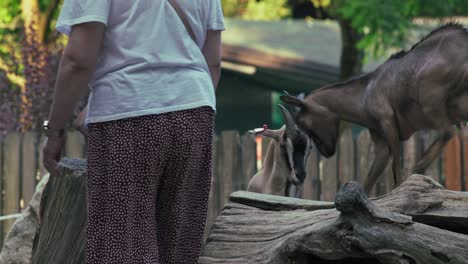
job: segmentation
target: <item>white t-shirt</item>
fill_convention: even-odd
[[[187,17],[196,37],[196,44],[194,43],[176,12],[167,0],[65,0],[56,27],[59,32],[69,35],[72,25],[94,21],[106,24],[106,29],[99,61],[90,83],[89,109],[86,123],[100,122],[151,114],[156,114],[205,106],[209,106],[215,109],[215,94],[208,67],[201,51],[205,41],[207,30],[224,30],[224,20],[220,0],[177,0]]]

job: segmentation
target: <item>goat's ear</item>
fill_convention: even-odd
[[[306,107],[304,100],[301,99],[290,95],[284,95],[280,96],[280,98],[283,102],[291,106],[297,107],[301,108],[301,109]]]

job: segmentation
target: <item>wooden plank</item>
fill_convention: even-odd
[[[461,149],[459,137],[456,134],[447,144],[444,151],[443,162],[443,166],[445,178],[445,185],[446,189],[458,191],[462,190],[461,189],[460,179],[461,173],[461,166],[460,153]]]
[[[313,148],[310,153],[306,165],[306,179],[304,183],[303,196],[304,199],[320,200],[320,168],[319,166],[320,162],[318,150],[315,148]]]
[[[84,145],[85,140],[83,136],[79,131],[75,130],[69,130],[71,131],[67,131],[66,138],[65,152],[65,156],[71,158],[83,158],[84,156]]]
[[[240,155],[241,151],[240,144],[240,134],[236,131],[223,131],[221,135],[223,156],[223,172],[222,176],[224,182],[222,188],[222,208],[228,200],[230,195],[233,191],[240,190],[242,181],[242,177],[239,176],[241,172]]]
[[[321,178],[321,200],[326,201],[334,201],[337,190],[338,184],[338,160],[337,153],[328,159],[326,159],[321,156],[321,170],[320,174]]]
[[[14,132],[7,134],[5,139],[4,152],[4,180],[3,184],[4,198],[4,209],[3,211],[4,215],[16,214],[20,212],[20,146],[21,134]],[[14,220],[8,220],[4,222],[4,230],[3,237],[4,239],[6,234],[14,222]]]
[[[249,182],[251,178],[257,171],[256,145],[255,136],[247,132],[242,136],[241,141],[242,144],[241,149],[241,162],[242,166],[241,175],[243,178],[241,186],[241,190],[246,190]]]
[[[357,161],[358,159],[357,178],[356,176],[357,181],[364,185],[368,176],[371,167],[375,157],[374,150],[374,145],[371,139],[369,131],[366,129],[361,132],[358,137],[357,144],[356,148],[358,148],[356,152],[358,156]],[[370,197],[374,197],[376,193],[376,189],[375,186],[369,195]]]
[[[36,178],[38,171],[38,149],[37,140],[38,134],[35,132],[28,132],[24,134],[23,133],[21,151],[22,151],[21,158],[21,171],[22,193],[22,198],[20,203],[21,209],[25,208],[30,202],[35,191],[35,187],[37,182]]]
[[[338,149],[339,165],[338,169],[339,171],[339,187],[343,186],[347,182],[352,181],[356,179],[355,170],[355,146],[353,138],[352,129],[348,128],[343,131],[341,136],[340,136]]]
[[[434,160],[430,166],[425,170],[424,175],[429,176],[439,183],[443,184],[442,178],[442,174],[440,169],[441,161],[441,157],[439,156]],[[426,151],[435,140],[438,136],[438,133],[435,131],[427,131],[421,135],[423,147],[423,151]]]

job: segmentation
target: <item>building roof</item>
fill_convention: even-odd
[[[223,34],[223,70],[234,72],[259,83],[267,88],[280,91],[286,90],[293,93],[307,92],[338,80],[341,51],[341,39],[339,25],[333,21],[311,21],[299,20],[267,21],[250,21],[234,19],[226,19],[226,30]],[[412,32],[408,42],[411,44],[416,42],[423,36],[439,25],[442,21],[422,20]],[[387,55],[374,60],[370,55],[364,64],[364,71],[371,71],[383,62],[391,54],[398,49],[390,49]],[[241,65],[252,67],[243,71]]]

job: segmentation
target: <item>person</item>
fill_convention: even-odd
[[[215,90],[220,78],[221,52],[221,33],[225,28],[220,0],[176,0],[196,38],[191,38],[188,30],[172,5],[167,0],[64,0],[55,29],[70,36],[59,67],[52,106],[45,128],[47,137],[43,150],[43,163],[53,177],[60,177],[57,163],[65,141],[63,131],[80,99],[90,90],[85,124],[89,138],[86,183],[87,218],[86,239],[86,263],[132,263],[172,263],[189,264],[198,262],[204,234],[212,169],[212,142],[214,130]]]

